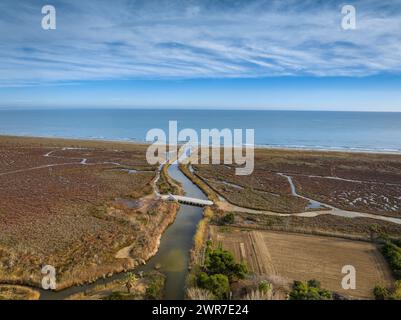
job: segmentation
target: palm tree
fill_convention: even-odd
[[[125,280],[125,285],[129,294],[131,293],[131,290],[134,285],[138,279],[137,279],[136,275],[130,272],[128,273],[127,274]]]

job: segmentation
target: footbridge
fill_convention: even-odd
[[[198,206],[202,207],[214,205],[213,201],[194,198],[183,196],[168,194],[170,195],[161,195],[162,199],[169,201],[179,202],[179,203]]]

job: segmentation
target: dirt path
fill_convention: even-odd
[[[69,158],[58,156],[51,155],[55,152],[59,150],[59,149],[48,152],[42,156],[50,158],[66,159],[69,159],[76,160],[76,162],[59,163],[55,164],[51,164],[34,167],[16,170],[8,172],[0,173],[0,176],[3,176],[13,174],[30,171],[37,170],[54,167],[60,166],[77,165],[89,165],[110,164],[120,166],[121,164],[113,162],[88,163],[87,164],[88,159],[86,158]],[[63,148],[61,150],[72,150],[75,148]]]
[[[382,182],[372,181],[366,181],[354,179],[348,179],[339,177],[331,176],[327,176],[311,175],[297,174],[293,174],[299,176],[303,176],[313,178],[321,178],[335,180],[343,181],[348,182],[362,183],[371,184],[378,184],[394,186],[401,186],[401,184],[393,183]]]
[[[81,164],[78,162],[73,162],[69,163],[53,164],[52,164],[40,166],[29,168],[12,171],[8,172],[0,173],[0,176],[8,175],[18,173],[30,171],[53,167],[60,166],[74,165]]]
[[[324,203],[318,202],[315,200],[300,195],[296,192],[296,188],[292,181],[291,177],[282,173],[278,174],[287,178],[290,184],[292,193],[295,196],[302,198],[311,202],[319,203],[323,206],[328,208],[328,210],[311,211],[307,211],[299,213],[291,214],[278,213],[276,212],[259,210],[246,208],[237,206],[227,202],[224,198],[220,196],[220,201],[216,203],[219,208],[226,211],[234,211],[255,214],[259,214],[277,216],[281,216],[285,217],[288,216],[311,217],[315,217],[320,215],[329,214],[342,217],[353,218],[368,218],[385,221],[397,224],[401,224],[401,219],[377,215],[361,212],[349,211],[337,208],[331,205]]]

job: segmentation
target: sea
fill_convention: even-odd
[[[28,110],[14,109],[0,110],[0,135],[47,137],[145,142],[147,132],[152,129],[159,128],[168,133],[169,121],[177,121],[179,130],[187,128],[195,129],[199,134],[201,129],[254,129],[255,143],[259,147],[333,150],[387,152],[401,153],[401,113],[361,112],[300,111],[236,110],[186,110],[172,109],[168,110],[142,109],[48,109]]]

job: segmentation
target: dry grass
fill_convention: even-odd
[[[38,300],[40,296],[39,292],[29,288],[20,286],[4,285],[0,285],[0,300]]]
[[[196,185],[207,195],[208,199],[209,199],[215,202],[218,201],[218,197],[215,191],[201,178],[196,174],[191,173],[191,172],[188,167],[188,165],[184,165],[180,164],[180,169],[188,179],[189,179]]]
[[[164,286],[165,276],[157,271],[150,271],[152,272],[142,274],[142,277],[138,277],[136,281],[131,284],[130,293],[126,286],[127,281],[125,279],[117,280],[101,285],[95,287],[90,290],[69,296],[67,300],[142,300],[147,299],[147,290],[151,285],[157,281],[164,285],[160,287],[160,291],[162,291]],[[157,293],[162,295],[162,292]]]
[[[163,203],[152,198],[152,181],[156,174],[156,167],[148,166],[145,157],[145,146],[139,145],[104,142],[26,138],[9,138],[1,137],[0,142],[0,256],[0,282],[40,285],[42,265],[50,264],[57,268],[57,281],[59,289],[75,284],[90,281],[110,273],[126,270],[148,257],[154,250],[158,238],[174,217],[177,207],[173,204]],[[136,259],[116,259],[115,255],[120,249],[133,244],[131,254]],[[115,204],[116,199],[137,200],[144,197],[147,201],[138,201],[139,207],[132,208]],[[129,169],[142,171],[129,173]],[[83,158],[87,159],[86,164],[81,163]],[[42,156],[53,151],[49,157]]]
[[[248,213],[234,212],[235,220],[234,226],[249,229],[259,229],[294,232],[310,234],[336,236],[352,239],[360,239],[370,241],[375,240],[381,236],[385,235],[396,239],[401,237],[401,225],[379,220],[368,218],[349,218],[336,216],[327,214],[314,217],[305,217],[291,216],[283,217],[259,214],[257,215]],[[212,223],[216,224],[220,224],[224,216],[227,212],[216,210]]]
[[[205,207],[204,210],[203,218],[199,221],[196,232],[194,236],[194,243],[193,248],[191,251],[191,264],[195,263],[200,265],[203,261],[203,251],[205,243],[207,239],[208,226],[214,214],[213,210],[209,207]]]
[[[304,211],[309,201],[290,195],[290,187],[285,177],[268,173],[258,174],[257,170],[250,176],[235,176],[235,171],[233,167],[229,169],[227,166],[212,165],[196,165],[194,176],[203,181],[207,188],[212,189],[216,193],[223,196],[230,203],[247,208],[286,213],[294,213]],[[265,175],[269,175],[268,179]]]
[[[210,291],[203,289],[195,287],[190,287],[192,288],[188,288],[187,292],[187,296],[189,300],[214,300],[214,296],[213,295]]]

